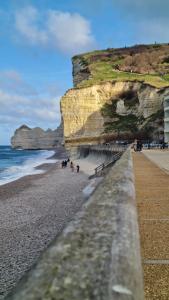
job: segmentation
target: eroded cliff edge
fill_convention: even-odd
[[[169,83],[168,79],[169,73],[169,58],[168,53],[169,49],[169,45],[149,45],[120,49],[109,49],[101,51],[97,51],[77,56],[73,58],[73,74],[74,88],[66,92],[61,101],[61,111],[63,119],[65,144],[69,145],[74,144],[82,144],[102,142],[109,138],[114,139],[130,139],[139,138],[159,140],[163,138],[164,132],[164,115],[163,102],[165,94],[169,91]]]

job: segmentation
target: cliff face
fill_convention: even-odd
[[[118,49],[110,49],[88,53],[73,57],[73,74],[74,88],[66,92],[61,101],[61,111],[63,119],[64,129],[64,135],[66,144],[76,144],[102,142],[109,139],[132,139],[136,138],[153,139],[159,140],[163,138],[164,132],[164,117],[163,100],[165,95],[169,90],[169,44],[156,45],[145,45],[128,48]]]
[[[23,125],[15,131],[14,135],[11,139],[11,142],[12,148],[21,149],[50,149],[55,147],[60,143],[62,142],[63,136],[63,129],[61,125],[58,129],[52,131],[52,130],[49,129],[46,131],[38,127],[32,129],[25,125]]]
[[[163,99],[165,92],[142,83],[136,82],[108,82],[90,87],[69,90],[62,99],[61,104],[61,108],[64,125],[64,134],[66,142],[71,144],[75,142],[80,143],[84,143],[89,142],[93,143],[99,141],[102,136],[103,140],[109,136],[116,139],[121,138],[131,138],[138,137],[142,135],[148,138],[159,138],[163,133]]]
[[[73,60],[73,82],[74,86],[76,86],[81,82],[84,80],[88,80],[90,76],[90,71],[88,67],[86,61],[81,58],[75,57]]]

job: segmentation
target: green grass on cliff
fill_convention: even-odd
[[[155,74],[154,75],[146,74],[141,74],[128,72],[116,71],[113,69],[113,65],[107,62],[95,62],[97,63],[92,63],[89,67],[91,74],[91,79],[82,81],[78,86],[79,87],[84,87],[93,85],[108,81],[138,81],[146,83],[158,88],[161,88],[169,86],[169,74],[167,74],[163,76],[159,76]]]
[[[100,50],[88,53],[76,57],[73,59],[80,58],[86,64],[90,73],[90,76],[88,80],[84,80],[79,83],[77,87],[84,87],[102,83],[108,81],[140,81],[158,88],[163,88],[169,86],[169,45],[167,44],[161,45],[156,44],[150,45],[137,46],[129,48]]]

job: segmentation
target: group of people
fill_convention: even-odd
[[[67,166],[68,162],[70,161],[69,158],[67,160],[63,160],[61,163],[62,168],[68,167]]]
[[[149,140],[147,144],[147,141],[145,144],[148,146],[145,148],[149,149],[153,149],[157,148],[160,149],[164,149],[168,148],[168,146],[166,142],[165,141],[157,142],[152,142],[152,144]],[[138,151],[138,152],[142,151],[143,147],[143,143],[139,140],[136,139],[134,142],[133,146],[134,150],[134,151]]]
[[[70,162],[70,167],[72,172],[74,172],[75,167],[73,162],[71,160],[71,163],[69,157],[67,160],[63,160],[61,163],[61,167],[64,168],[66,168],[69,162]],[[80,170],[80,166],[78,165],[76,165],[76,171],[78,174]]]
[[[143,145],[141,141],[137,140],[135,140],[134,145],[134,151],[138,151],[141,152],[143,147]]]

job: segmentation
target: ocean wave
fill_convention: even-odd
[[[0,185],[4,185],[5,184],[16,180],[22,177],[29,175],[41,174],[45,172],[43,169],[36,169],[36,167],[48,163],[46,164],[54,163],[58,160],[54,159],[50,159],[48,158],[52,157],[55,152],[53,151],[47,151],[41,150],[43,151],[39,151],[39,155],[32,157],[27,158],[22,165],[14,165],[9,167],[1,172],[0,177]]]

